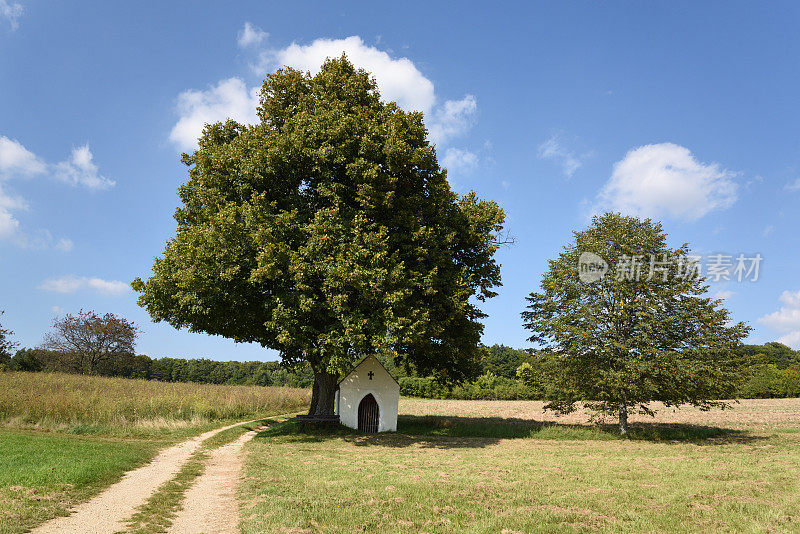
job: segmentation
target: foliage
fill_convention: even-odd
[[[530,353],[524,350],[514,348],[500,344],[495,344],[484,348],[481,363],[484,374],[488,372],[503,377],[513,379],[517,376],[516,372],[518,367],[525,362],[529,362],[531,359]]]
[[[11,371],[21,371],[36,372],[44,370],[45,366],[44,361],[44,355],[45,351],[37,349],[22,348],[16,352],[7,365],[7,369]]]
[[[166,382],[194,382],[204,384],[248,385],[269,386],[282,386],[302,388],[310,387],[313,381],[313,376],[308,365],[297,365],[292,368],[288,368],[275,361],[262,362],[256,361],[242,362],[232,361],[224,362],[207,359],[156,358],[152,359],[145,355],[123,354],[111,356],[98,364],[95,374],[103,376],[148,379]],[[8,364],[8,371],[34,371],[76,373],[71,355],[67,353],[37,349],[24,348],[17,351]]]
[[[258,111],[260,123],[251,127],[230,121],[206,126],[197,150],[182,159],[189,167],[189,181],[180,188],[181,207],[176,211],[177,233],[154,264],[152,276],[146,282],[136,278],[132,287],[142,293],[138,301],[157,321],[276,349],[286,363],[309,362],[316,376],[311,413],[332,413],[336,379],[367,353],[386,352],[425,375],[436,374],[451,382],[470,377],[476,368],[483,315],[476,303],[495,295],[491,288],[500,284],[499,267],[493,259],[505,214],[495,203],[480,201],[473,193],[462,197],[453,192],[429,142],[421,113],[403,111],[394,103],[382,103],[375,80],[343,58],[326,61],[316,76],[288,68],[269,75],[263,84]]]
[[[124,355],[133,356],[136,338],[140,331],[132,322],[111,313],[100,315],[92,311],[81,311],[76,314],[68,314],[53,321],[52,327],[54,331],[46,334],[43,348],[67,355],[72,368],[76,371],[91,374],[96,374],[102,364],[113,357],[119,358]]]
[[[743,379],[738,388],[737,395],[742,398],[773,398],[800,397],[800,366],[782,369],[774,364],[768,363],[753,366],[745,370],[743,374]]]
[[[536,392],[518,380],[501,377],[488,372],[474,379],[455,386],[446,386],[432,377],[403,377],[399,379],[401,396],[442,399],[493,400],[533,399],[538,398]]]
[[[574,233],[574,238],[550,265],[541,282],[541,292],[531,293],[523,316],[526,328],[532,332],[531,341],[553,351],[558,365],[555,387],[548,392],[551,401],[548,407],[561,412],[573,411],[578,403],[602,413],[618,414],[622,433],[627,432],[627,414],[630,409],[652,414],[647,404],[654,400],[672,406],[688,403],[705,409],[722,405],[712,399],[728,398],[734,393],[737,369],[733,361],[733,351],[750,330],[742,323],[729,325],[730,313],[720,306],[721,301],[705,297],[708,287],[701,276],[691,276],[693,264],[688,243],[672,250],[660,223],[611,213],[594,217],[588,229]],[[582,252],[595,254],[619,270],[591,283],[581,282],[577,268]],[[650,270],[635,277],[636,257],[655,262]]]
[[[531,359],[523,363],[517,368],[516,373],[517,378],[525,385],[529,392],[530,398],[541,399],[551,398],[557,394],[553,392],[559,381],[557,374],[559,371],[559,364],[557,356],[550,351],[539,351],[532,354]]]
[[[736,358],[741,365],[745,366],[749,366],[768,363],[774,365],[779,369],[785,369],[791,367],[800,367],[800,351],[795,351],[784,344],[777,342],[769,342],[763,345],[753,345],[745,344],[735,349]]]
[[[13,335],[12,331],[3,328],[1,323],[0,326],[0,371],[7,365],[11,358],[11,353],[17,344],[8,339]],[[0,316],[4,315],[4,311],[0,311]]]

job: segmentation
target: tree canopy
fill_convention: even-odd
[[[14,333],[8,329],[4,329],[0,323],[0,371],[2,367],[10,361],[12,352],[16,346],[16,343],[12,342],[10,338]],[[0,316],[4,315],[4,311],[0,311]]]
[[[76,314],[67,314],[63,317],[54,319],[52,326],[53,330],[45,335],[42,348],[65,354],[74,371],[90,374],[98,373],[98,367],[102,362],[125,355],[133,356],[136,339],[140,330],[130,321],[111,313],[100,315],[92,311],[81,311]]]
[[[435,373],[447,380],[460,380],[474,373],[482,327],[478,302],[495,295],[492,288],[500,284],[499,265],[493,260],[505,215],[495,202],[481,201],[473,192],[462,197],[452,191],[428,139],[422,113],[402,111],[395,103],[382,102],[374,79],[343,57],[326,61],[316,76],[285,67],[267,76],[261,91],[257,125],[248,126],[229,121],[206,126],[195,151],[182,157],[190,176],[179,192],[182,205],[176,210],[177,232],[154,263],[152,276],[146,282],[136,278],[132,287],[142,293],[138,301],[155,320],[278,350],[284,362],[309,361],[315,375],[311,414],[331,414],[337,377],[366,353],[386,352],[403,364],[413,364],[420,373]]]
[[[660,223],[610,213],[594,217],[588,229],[574,233],[574,238],[550,264],[541,284],[541,291],[531,293],[523,316],[525,327],[533,333],[529,340],[554,353],[556,365],[548,408],[564,412],[572,411],[580,401],[589,408],[606,413],[619,414],[620,432],[627,432],[627,416],[630,409],[652,414],[649,402],[660,401],[669,406],[687,403],[707,409],[720,403],[712,399],[729,398],[735,389],[736,366],[733,352],[750,329],[742,323],[731,324],[729,312],[716,300],[706,296],[708,287],[691,256],[688,243],[672,250]],[[578,271],[590,263],[593,270]]]

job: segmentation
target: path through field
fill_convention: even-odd
[[[222,431],[246,423],[242,422],[212,430],[161,451],[151,463],[126,473],[123,478],[88,501],[75,507],[71,515],[53,519],[32,530],[33,534],[61,534],[70,533],[93,534],[106,534],[122,531],[126,526],[126,522],[135,512],[161,485],[175,476],[182,466],[199,447],[204,440]],[[207,532],[221,532],[223,531],[205,530]],[[235,529],[239,521],[233,523]]]
[[[187,492],[182,508],[168,532],[175,534],[195,534],[201,532],[208,534],[233,534],[239,532],[239,512],[236,495],[242,469],[241,453],[243,446],[262,429],[258,429],[246,433],[235,441],[212,451],[204,472]]]

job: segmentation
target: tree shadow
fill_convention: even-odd
[[[401,415],[398,419],[398,432],[367,434],[341,426],[330,428],[307,429],[302,433],[296,424],[290,421],[266,430],[257,437],[284,436],[298,443],[316,443],[337,439],[341,439],[356,446],[415,447],[446,449],[486,447],[505,439],[529,439],[575,441],[635,441],[659,443],[690,443],[700,445],[714,445],[750,443],[764,438],[742,430],[700,425],[665,423],[631,423],[627,436],[621,436],[616,425],[583,425],[515,418],[483,417]]]

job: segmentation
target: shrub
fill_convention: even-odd
[[[743,398],[775,398],[800,396],[800,369],[796,368],[781,369],[773,364],[762,364],[751,367],[746,374],[743,382],[739,387],[739,396]]]

